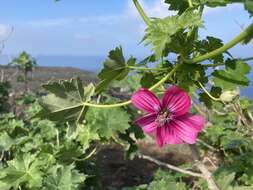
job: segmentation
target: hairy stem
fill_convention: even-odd
[[[192,0],[188,0],[189,7],[193,7],[193,5]]]
[[[252,24],[246,28],[246,29],[233,39],[229,42],[223,46],[217,49],[203,55],[192,59],[190,60],[184,60],[184,62],[189,63],[196,63],[209,59],[225,52],[229,49],[231,48],[242,41],[247,37],[253,33],[253,24]]]
[[[201,158],[197,149],[196,145],[192,144],[194,145],[189,145],[192,153],[193,158],[196,164],[196,165],[201,172],[208,185],[208,188],[211,190],[220,190],[218,186],[216,184],[213,178],[212,179],[212,175],[211,173],[206,167],[201,160]]]
[[[199,85],[203,90],[212,100],[217,101],[222,101],[218,98],[213,97],[203,85],[199,82],[198,83]]]
[[[143,9],[138,1],[139,0],[133,0],[133,2],[137,10],[144,21],[148,26],[152,24],[150,20],[146,14],[145,13]]]
[[[125,106],[131,104],[131,100],[126,101],[121,103],[111,104],[106,105],[100,104],[95,104],[86,102],[85,101],[82,105],[90,107],[103,108],[112,108]]]
[[[138,156],[139,158],[147,160],[156,164],[160,166],[162,166],[174,171],[175,171],[186,174],[192,176],[196,177],[200,177],[203,178],[203,175],[199,173],[193,172],[188,170],[182,169],[173,165],[166,163],[160,161],[150,156],[139,153]]]

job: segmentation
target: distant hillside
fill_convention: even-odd
[[[86,83],[94,82],[96,81],[96,77],[95,73],[89,71],[85,71],[80,69],[68,67],[36,67],[33,73],[29,73],[29,86],[32,91],[36,91],[41,89],[40,88],[41,84],[46,82],[50,80],[69,79],[75,77],[79,77]],[[22,82],[18,82],[18,77],[21,73],[18,72],[17,68],[0,65],[0,71],[1,71],[0,75],[1,77],[3,73],[5,78],[9,78],[10,81],[12,86],[12,89],[16,91],[21,91],[24,89],[24,85]]]

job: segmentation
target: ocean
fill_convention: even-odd
[[[103,61],[105,60],[106,56],[79,56],[73,55],[69,56],[59,55],[60,56],[54,55],[51,56],[41,55],[35,57],[39,66],[48,66],[71,67],[78,68],[84,70],[91,71],[96,73],[100,71],[100,70],[103,66]],[[251,83],[249,87],[241,89],[241,95],[253,98],[253,68],[252,70],[248,77],[250,78],[252,82]],[[12,58],[11,56],[0,55],[0,64],[4,65],[8,63]],[[250,62],[251,66],[253,66],[253,62]]]

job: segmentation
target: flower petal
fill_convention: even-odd
[[[173,129],[176,135],[181,138],[184,142],[191,144],[194,144],[196,141],[197,136],[199,132],[203,129],[205,121],[203,116],[198,115],[194,115],[186,114],[186,115],[176,118],[170,122],[171,126]]]
[[[170,112],[177,116],[183,115],[189,112],[189,111],[191,104],[191,100],[188,94],[183,90],[175,86],[173,86],[169,88],[165,93],[162,100],[162,105],[163,107],[167,107]]]
[[[165,145],[166,132],[166,128],[164,127],[158,127],[156,131],[156,141],[159,146],[162,147]]]
[[[135,121],[136,124],[142,127],[151,123],[155,121],[157,117],[157,115],[155,114],[148,114],[139,118]]]
[[[157,127],[156,123],[155,122],[156,116],[157,118],[156,114],[150,114],[143,116],[139,118],[134,122],[141,127],[142,127],[142,128],[144,132],[149,134],[153,132],[154,132],[154,131]]]
[[[173,127],[172,127],[169,125],[167,125],[166,137],[165,138],[166,144],[182,144],[183,142],[175,133]]]
[[[149,124],[142,127],[143,131],[148,134],[150,134],[155,133],[153,132],[157,129],[157,125],[156,122],[153,122]]]
[[[145,111],[149,113],[158,113],[161,109],[161,105],[159,99],[150,91],[146,89],[142,88],[141,89],[134,93],[131,99],[134,106],[141,110]]]

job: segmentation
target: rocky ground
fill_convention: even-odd
[[[29,89],[32,91],[38,91],[42,88],[40,88],[41,84],[45,83],[51,80],[68,79],[75,77],[79,77],[86,83],[95,82],[96,80],[96,76],[95,74],[91,72],[78,69],[69,67],[36,67],[32,73],[29,73],[29,77],[28,75],[29,80],[28,85],[29,83]],[[22,74],[18,69],[14,67],[2,66],[0,64],[0,76],[1,80],[6,80],[10,81],[12,87],[12,91],[17,92],[23,91],[24,89],[24,83],[19,81],[20,77],[21,79]]]

